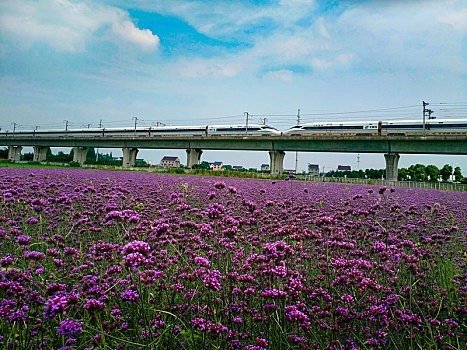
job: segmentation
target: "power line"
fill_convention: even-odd
[[[341,112],[321,113],[314,113],[302,114],[305,115],[309,116],[320,115],[331,115],[348,114],[365,113],[374,112],[385,111],[401,109],[418,107],[420,106],[412,105],[410,106],[395,107],[389,108],[379,109],[369,110],[351,111]]]

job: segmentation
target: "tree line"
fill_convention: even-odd
[[[122,166],[122,160],[117,158],[113,157],[112,152],[108,153],[102,153],[96,152],[94,148],[88,148],[86,158],[85,164],[109,165],[116,166]],[[64,153],[63,151],[59,151],[57,154],[53,154],[49,146],[46,153],[46,162],[59,163],[69,163],[73,162],[74,153],[72,148],[69,153]],[[21,154],[20,160],[32,162],[34,158],[34,154],[28,152]],[[0,159],[8,159],[8,149],[0,149]],[[149,165],[146,161],[142,160],[136,160],[136,167],[149,167]]]
[[[453,175],[455,182],[464,182],[467,178],[463,177],[462,172],[460,167],[453,168],[450,164],[445,164],[442,168],[432,165],[415,164],[407,168],[400,168],[398,171],[398,180],[401,181],[435,182],[442,181],[449,181]],[[339,171],[330,171],[323,176],[328,177],[340,177],[357,178],[380,179],[385,177],[385,169],[365,169],[367,170]]]

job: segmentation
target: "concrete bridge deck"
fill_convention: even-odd
[[[323,136],[247,136],[243,135],[235,136],[210,135],[206,136],[188,136],[184,135],[174,136],[113,136],[97,137],[91,136],[73,137],[23,137],[10,135],[6,137],[0,135],[0,145],[7,146],[77,147],[122,148],[128,147],[132,148],[155,149],[190,149],[223,150],[281,151],[329,152],[376,153],[438,154],[467,154],[467,135],[440,135],[418,136],[341,136],[337,135]]]

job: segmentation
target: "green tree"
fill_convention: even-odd
[[[407,168],[402,168],[398,170],[398,180],[403,181],[408,180],[409,172]]]
[[[8,159],[8,148],[3,148],[1,149],[0,150],[0,159]]]
[[[51,151],[49,146],[46,155],[46,161],[53,162],[69,163],[69,162],[73,160],[73,151],[71,150],[70,154],[64,153],[63,151],[59,151],[55,156]]]
[[[429,176],[430,181],[434,182],[438,181],[438,179],[440,172],[439,168],[434,165],[427,165],[425,169],[425,174],[428,178]]]
[[[95,164],[96,162],[96,156],[95,149],[93,147],[89,147],[87,151],[86,160],[85,162],[88,164]]]
[[[143,159],[137,159],[135,163],[135,166],[138,167],[148,167],[151,165],[148,163]]]
[[[425,168],[426,170],[426,166],[422,164],[415,164],[417,165],[412,165],[408,168],[409,174],[411,178],[412,181],[426,181],[427,178]]]
[[[451,165],[447,164],[446,163],[440,171],[440,174],[443,180],[444,181],[448,181],[453,172],[453,169]]]
[[[460,182],[462,181],[464,177],[463,178],[462,172],[460,167],[456,167],[454,170],[454,174],[455,180],[456,182]]]
[[[23,153],[25,154],[21,154],[20,159],[24,161],[33,161],[34,154],[32,153]]]
[[[364,173],[368,179],[381,179],[385,174],[385,169],[366,169]]]
[[[210,169],[210,166],[208,162],[207,161],[203,161],[199,164],[196,164],[192,166],[192,169],[206,169],[206,170]]]

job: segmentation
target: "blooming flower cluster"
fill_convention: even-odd
[[[461,349],[467,342],[465,323],[467,315],[467,275],[466,268],[467,198],[466,193],[299,181],[290,175],[286,181],[178,176],[70,169],[44,169],[0,168],[0,348],[11,349],[128,349],[132,348],[191,349],[410,349]]]

